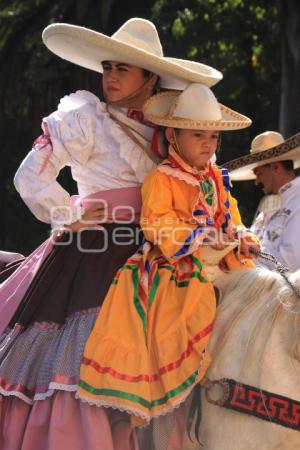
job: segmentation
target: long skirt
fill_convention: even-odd
[[[207,348],[208,340],[211,334],[216,311],[216,300],[213,286],[207,278],[201,262],[201,249],[191,254],[171,262],[165,258],[158,247],[146,242],[140,250],[126,261],[115,277],[85,348],[81,368],[78,396],[86,401],[98,405],[111,406],[132,415],[132,423],[142,425],[174,413],[184,403],[195,385],[202,379],[211,361]]]
[[[57,450],[69,448],[73,450],[130,450],[138,448],[137,438],[126,414],[112,410],[88,405],[76,399],[75,394],[78,385],[80,364],[85,343],[91,332],[100,308],[115,274],[120,267],[138,248],[139,231],[137,225],[126,225],[134,239],[129,240],[126,235],[113,238],[116,224],[108,224],[103,231],[86,231],[80,234],[80,243],[76,232],[71,240],[68,234],[54,248],[38,271],[4,334],[0,338],[0,450]]]

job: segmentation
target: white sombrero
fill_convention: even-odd
[[[251,143],[250,154],[244,156],[225,163],[224,165],[230,172],[230,176],[232,180],[237,181],[256,179],[253,170],[257,167],[279,161],[292,160],[294,161],[294,168],[300,167],[300,132],[286,140],[283,137],[280,133],[272,131],[267,131],[256,136]]]
[[[101,62],[107,60],[128,63],[148,70],[160,76],[160,83],[162,87],[177,89],[183,89],[189,82],[200,82],[212,86],[222,79],[222,74],[212,67],[196,62],[164,57],[161,45],[157,31],[153,23],[144,19],[134,18],[124,23],[111,37],[83,27],[62,23],[55,23],[45,28],[42,37],[46,47],[59,57],[89,69],[102,73],[102,67]]]
[[[222,131],[231,130],[235,130],[248,127],[252,123],[249,118],[217,102],[217,100],[210,88],[202,84],[196,83],[191,83],[183,92],[173,91],[160,93],[149,98],[144,105],[143,109],[145,117],[153,123],[163,126],[168,127],[189,129],[218,130]]]

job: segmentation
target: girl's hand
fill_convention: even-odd
[[[221,250],[225,249],[232,240],[227,234],[223,233],[221,233],[219,237],[219,241],[214,243],[215,244],[211,244],[211,247],[216,250]]]
[[[66,229],[76,232],[85,228],[88,229],[94,228],[96,229],[100,229],[102,228],[100,224],[108,223],[112,223],[112,220],[107,215],[105,206],[92,206],[84,212],[81,219],[69,225],[65,225]]]
[[[213,249],[218,250],[222,250],[227,247],[229,243],[233,241],[230,236],[229,236],[225,233],[215,232],[208,235],[206,239],[205,237],[204,243],[211,246]]]
[[[261,251],[261,246],[259,242],[255,240],[255,239],[252,234],[253,233],[244,233],[243,236],[240,236],[240,250],[243,255],[251,259],[255,258],[256,257],[255,253]]]

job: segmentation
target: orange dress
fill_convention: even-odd
[[[230,195],[228,174],[226,170],[210,165],[200,177],[172,151],[168,158],[146,178],[142,190],[143,205],[141,219],[145,242],[140,250],[130,258],[118,272],[107,295],[93,330],[87,342],[82,363],[78,396],[90,403],[108,406],[129,412],[134,418],[133,423],[138,424],[170,411],[184,401],[193,387],[204,375],[212,359],[206,350],[216,313],[216,302],[213,285],[208,280],[201,264],[201,243],[211,229],[227,231],[242,225],[236,202]],[[252,267],[252,263],[246,258],[243,262],[232,252],[225,257],[228,269]]]

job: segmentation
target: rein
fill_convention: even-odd
[[[300,402],[293,399],[251,386],[246,384],[240,383],[232,379],[226,378],[211,381],[209,378],[204,378],[200,385],[205,389],[206,399],[209,403],[235,411],[250,415],[269,422],[274,423],[300,432]],[[211,395],[211,390],[217,386],[223,391],[221,397],[217,399],[213,399]]]
[[[275,271],[279,273],[284,279],[285,281],[292,290],[296,296],[300,299],[300,291],[289,279],[287,274],[290,272],[290,269],[284,266],[271,254],[264,252],[260,251],[256,251],[253,249],[251,249],[251,253],[252,253],[257,256],[257,257],[267,261],[270,262],[275,265]]]

